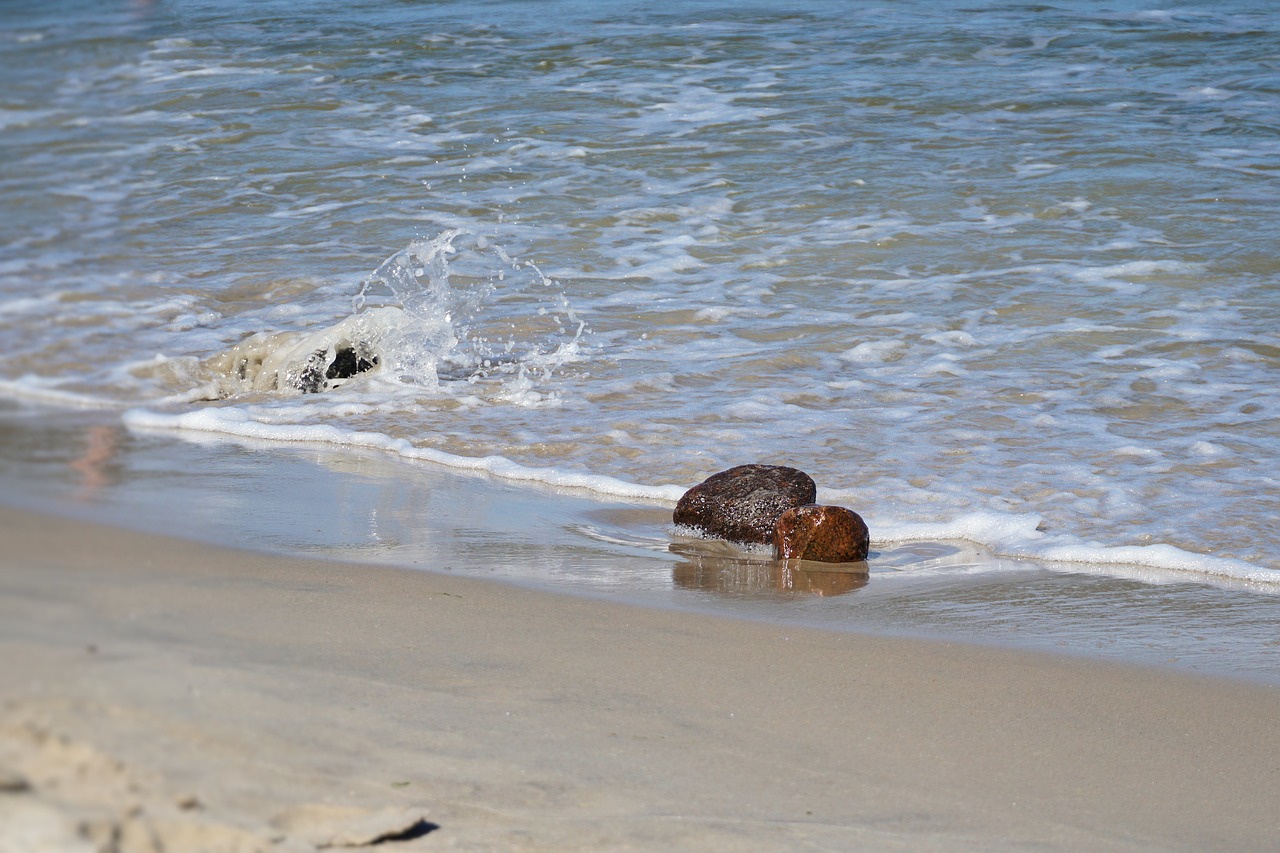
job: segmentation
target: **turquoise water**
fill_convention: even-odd
[[[312,442],[457,470],[659,510],[713,471],[749,461],[792,464],[813,474],[823,499],[859,510],[893,570],[927,566],[934,546],[975,553],[965,572],[1082,573],[1113,582],[1256,591],[1266,603],[1278,583],[1277,490],[1280,240],[1280,61],[1276,14],[1260,1],[1166,7],[1133,2],[1024,5],[907,2],[860,8],[844,4],[576,3],[18,2],[0,8],[0,333],[0,395],[56,424],[91,409],[126,434]],[[293,385],[314,353],[327,364],[346,346],[367,349],[377,367],[310,395]],[[621,538],[662,539],[669,532],[644,525]]]

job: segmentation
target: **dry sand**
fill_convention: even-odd
[[[388,850],[1280,850],[1280,690],[1263,686],[963,645],[804,630],[565,597],[444,575],[239,552],[0,509],[0,850],[301,850],[369,845]]]

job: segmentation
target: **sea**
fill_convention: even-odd
[[[1079,2],[640,0],[3,0],[0,28],[0,501],[242,547],[463,573],[576,594],[837,630],[922,634],[1280,682],[1280,16],[1268,1],[1083,0]],[[713,473],[743,463],[789,464],[816,479],[820,501],[854,508],[872,530],[867,566],[789,565],[673,528],[669,512],[683,491]]]

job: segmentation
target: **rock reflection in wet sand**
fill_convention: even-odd
[[[864,562],[835,565],[796,560],[780,561],[751,561],[716,558],[694,558],[681,561],[672,570],[673,583],[680,588],[735,595],[785,592],[809,593],[827,597],[845,594],[866,586],[869,580],[868,564]]]

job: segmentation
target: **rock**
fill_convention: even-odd
[[[678,502],[673,515],[673,523],[695,529],[708,536],[745,544],[767,544],[773,541],[775,526],[780,516],[789,509],[814,502],[816,498],[816,485],[808,475],[796,469],[782,466],[752,464],[735,467],[718,473],[687,491]]]
[[[329,361],[330,351],[321,349],[311,353],[303,363],[287,371],[285,377],[286,384],[305,393],[317,393],[335,387],[340,383],[330,380],[343,380],[372,369],[379,364],[378,356],[363,351],[367,348],[361,344],[342,347],[333,352],[333,360]]]
[[[337,349],[333,362],[329,364],[325,374],[326,379],[345,379],[370,370],[379,364],[378,356],[367,351],[367,345],[362,344]]]
[[[866,561],[869,547],[869,531],[863,519],[856,513],[844,507],[833,506],[806,505],[788,509],[777,521],[774,535],[775,559],[797,559],[831,563]]]
[[[311,331],[259,332],[251,335],[232,347],[205,360],[201,365],[213,375],[210,399],[219,399],[250,391],[295,391],[317,393],[331,390],[358,375],[381,369],[388,344],[403,339],[414,322],[399,308],[384,306],[354,314],[332,326]]]
[[[284,377],[284,384],[304,393],[317,393],[325,389],[325,373],[327,352],[323,350],[317,350],[309,355],[305,361],[298,365],[294,365],[287,370]]]

